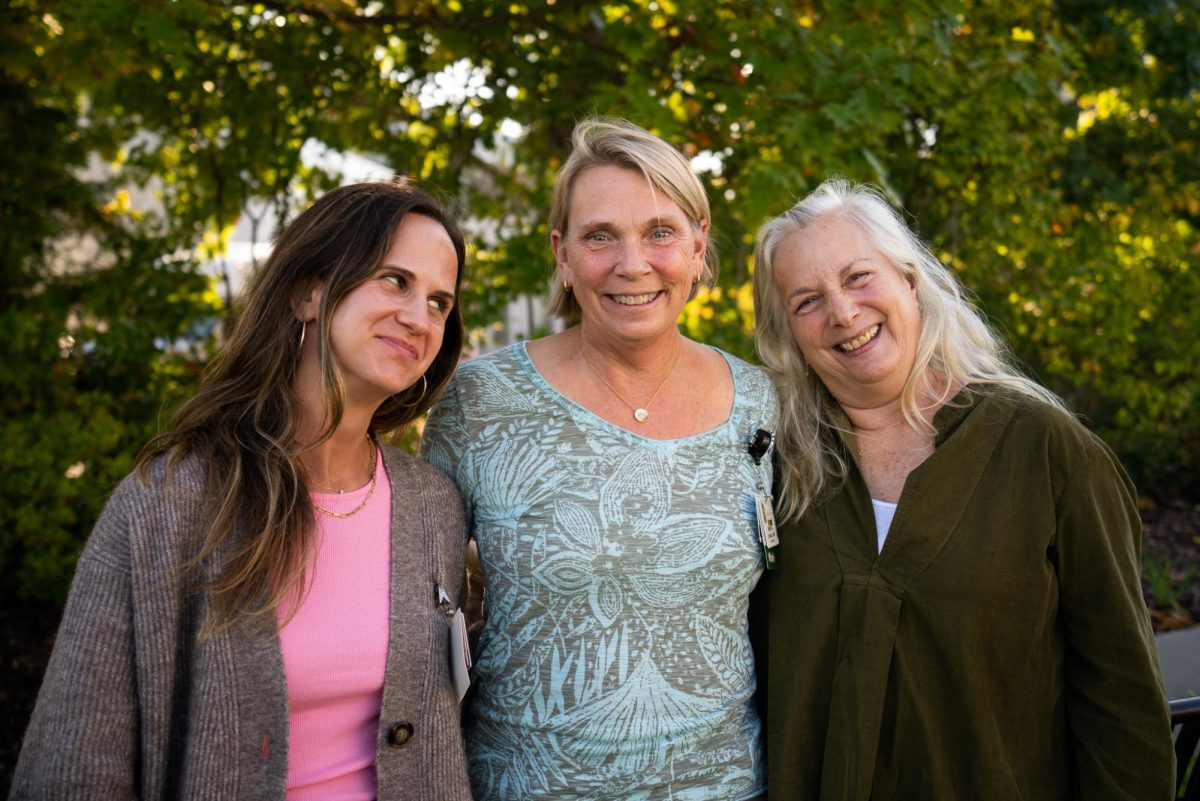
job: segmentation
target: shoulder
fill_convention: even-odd
[[[382,448],[384,460],[393,497],[393,527],[397,524],[397,515],[414,514],[426,531],[435,531],[444,545],[449,547],[447,554],[459,553],[466,537],[462,500],[455,484],[441,469],[385,443]]]
[[[206,476],[206,464],[197,456],[185,456],[173,465],[165,455],[155,459],[142,470],[127,475],[114,489],[94,527],[81,559],[88,559],[127,570],[134,553],[155,550],[174,550],[187,532],[195,531],[202,518],[203,493]]]
[[[192,452],[174,459],[167,453],[156,457],[142,469],[132,473],[122,482],[122,486],[131,482],[140,485],[141,491],[162,499],[198,496],[202,494],[207,480],[208,465],[204,458]],[[130,487],[129,492],[138,491]]]
[[[997,390],[986,393],[978,402],[979,410],[987,414],[1000,414],[1008,417],[1015,432],[1026,437],[1033,437],[1046,442],[1048,446],[1084,453],[1098,450],[1107,451],[1107,446],[1073,414],[1043,400],[1008,390]]]
[[[498,377],[509,373],[520,366],[524,356],[519,343],[462,361],[454,373],[453,382],[454,386],[469,386],[494,380]]]
[[[406,494],[416,492],[432,493],[442,499],[459,503],[459,493],[453,481],[439,468],[428,462],[415,457],[390,444],[382,443],[384,461],[393,493]]]
[[[140,516],[159,514],[171,514],[183,509],[188,511],[203,500],[209,465],[202,457],[195,454],[187,454],[177,458],[164,454],[155,458],[148,464],[126,476],[118,485],[109,500],[109,505],[118,511],[127,511]]]
[[[446,393],[437,403],[431,412],[426,432],[433,431],[436,438],[444,429],[451,428],[460,439],[477,426],[516,415],[524,415],[536,411],[536,401],[540,380],[522,345],[516,344],[472,359],[459,366]]]
[[[734,355],[717,348],[711,348],[724,359],[740,388],[749,390],[750,389],[774,393],[773,384],[769,376],[763,368],[752,364]]]
[[[524,382],[526,356],[517,344],[463,361],[457,368],[445,393],[435,405],[433,416],[440,416],[452,410],[462,413],[482,403],[487,405],[494,397],[507,395]]]
[[[761,413],[765,412],[772,422],[768,427],[772,427],[778,416],[778,398],[775,386],[767,372],[762,368],[717,348],[711,349],[722,357],[728,366],[732,376],[738,404]]]
[[[977,401],[978,408],[972,413],[985,415],[988,419],[1005,420],[1010,447],[1017,449],[1028,459],[1040,455],[1052,473],[1068,479],[1081,470],[1119,474],[1124,480],[1124,471],[1113,452],[1099,436],[1089,429],[1072,413],[1040,399],[1007,390],[990,391]]]
[[[426,490],[439,490],[457,493],[455,486],[442,470],[388,443],[382,443],[384,462],[394,491],[416,486]]]

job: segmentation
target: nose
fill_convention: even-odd
[[[837,326],[850,326],[859,315],[860,311],[857,303],[850,294],[843,292],[834,292],[829,295],[830,320]]]
[[[635,277],[647,274],[652,269],[648,260],[644,254],[643,242],[637,237],[627,237],[622,239],[618,254],[618,261],[613,270],[619,275],[631,277]]]
[[[412,293],[398,307],[395,314],[395,318],[397,322],[411,331],[415,334],[425,334],[430,328],[430,309],[425,297],[418,297],[416,293]]]

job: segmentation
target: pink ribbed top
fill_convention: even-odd
[[[309,589],[296,613],[280,630],[286,677],[290,723],[287,787],[287,800],[371,801],[376,795],[376,742],[388,644],[391,492],[381,455],[377,455],[377,487],[364,508],[345,520],[317,513],[316,549],[309,566]],[[348,512],[362,502],[369,486],[342,494],[311,493],[312,501],[330,511]],[[285,621],[294,601],[280,606],[279,621]]]

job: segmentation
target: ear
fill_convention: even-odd
[[[302,290],[295,295],[292,301],[293,312],[297,320],[303,322],[310,322],[317,318],[324,292],[325,286],[323,282],[313,281],[306,289]]]
[[[694,247],[694,255],[697,265],[695,279],[698,283],[702,278],[705,266],[705,258],[707,250],[708,235],[710,224],[706,218],[699,221],[699,236],[696,237],[696,243]]]
[[[559,281],[568,286],[572,284],[572,277],[570,268],[567,262],[566,253],[565,237],[558,229],[554,229],[551,233],[551,244],[556,266],[557,276]]]

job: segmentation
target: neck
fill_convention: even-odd
[[[918,428],[905,417],[900,395],[883,400],[872,399],[853,401],[838,399],[839,405],[849,418],[856,434],[862,435],[883,434],[902,428],[914,429]],[[937,383],[935,379],[933,391],[918,401],[919,416],[925,423],[932,424],[933,418],[946,402],[937,396]]]
[[[302,364],[296,378],[295,391],[300,405],[300,417],[295,441],[302,451],[299,458],[310,484],[325,489],[349,489],[363,485],[374,467],[370,458],[373,446],[368,442],[368,432],[375,409],[347,403],[337,427],[327,439],[320,439],[328,429],[329,417],[319,379],[314,376],[305,376]]]
[[[896,399],[879,405],[857,405],[839,401],[840,406],[849,419],[856,434],[871,434],[893,430],[899,427],[912,427],[904,416],[900,400]]]
[[[321,491],[346,491],[364,485],[375,468],[375,452],[365,427],[351,431],[347,426],[339,426],[330,437],[305,449],[299,456],[299,460],[307,477],[310,489]],[[312,442],[315,436],[307,441]]]
[[[579,354],[585,367],[610,392],[628,408],[636,422],[645,423],[650,417],[650,408],[673,373],[683,353],[684,340],[676,329],[664,344],[654,343],[653,348],[639,348],[630,353],[606,353],[602,348],[593,352],[585,333],[581,327],[579,342]]]
[[[651,340],[615,343],[605,338],[592,335],[585,321],[578,326],[578,345],[581,352],[595,368],[604,371],[606,375],[633,376],[646,379],[661,378],[673,365],[684,345],[684,337],[674,328],[666,335]]]

